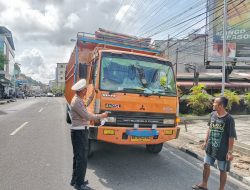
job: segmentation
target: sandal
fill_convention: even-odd
[[[192,189],[201,190],[209,190],[207,188],[203,187],[202,187],[197,184],[197,185],[192,186]]]

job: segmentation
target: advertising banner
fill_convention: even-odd
[[[227,46],[227,54],[228,58],[236,58],[239,60],[246,60],[250,61],[250,0],[227,0],[227,30],[226,34]],[[209,7],[210,7],[212,15],[210,15],[210,21],[209,30],[211,31],[209,37],[212,40],[207,40],[211,43],[208,46],[210,50],[209,53],[209,58],[212,60],[222,60],[223,50],[223,14],[224,0],[214,0],[210,2]]]

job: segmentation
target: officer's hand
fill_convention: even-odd
[[[106,112],[105,112],[101,114],[101,118],[107,118],[108,117],[108,113]]]
[[[205,150],[206,146],[206,145],[205,141],[201,146],[201,149],[204,150]]]

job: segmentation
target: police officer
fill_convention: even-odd
[[[71,89],[76,92],[76,93],[71,102],[71,115],[72,117],[71,136],[74,157],[73,158],[73,170],[71,184],[75,189],[80,190],[90,190],[91,188],[87,186],[88,182],[89,181],[85,181],[86,170],[87,166],[88,146],[88,135],[89,133],[88,128],[90,120],[97,120],[108,117],[108,113],[97,114],[93,114],[88,112],[86,108],[82,99],[86,95],[87,89],[86,80],[81,78],[77,83],[73,85]]]

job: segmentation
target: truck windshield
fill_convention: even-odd
[[[101,64],[101,73],[100,86],[101,90],[106,90],[114,92],[118,91],[121,92],[129,92],[133,93],[153,95],[155,94],[165,96],[176,96],[176,92],[175,79],[173,71],[170,62],[162,61],[152,58],[134,55],[126,54],[120,54],[108,53],[104,52],[102,57]]]

